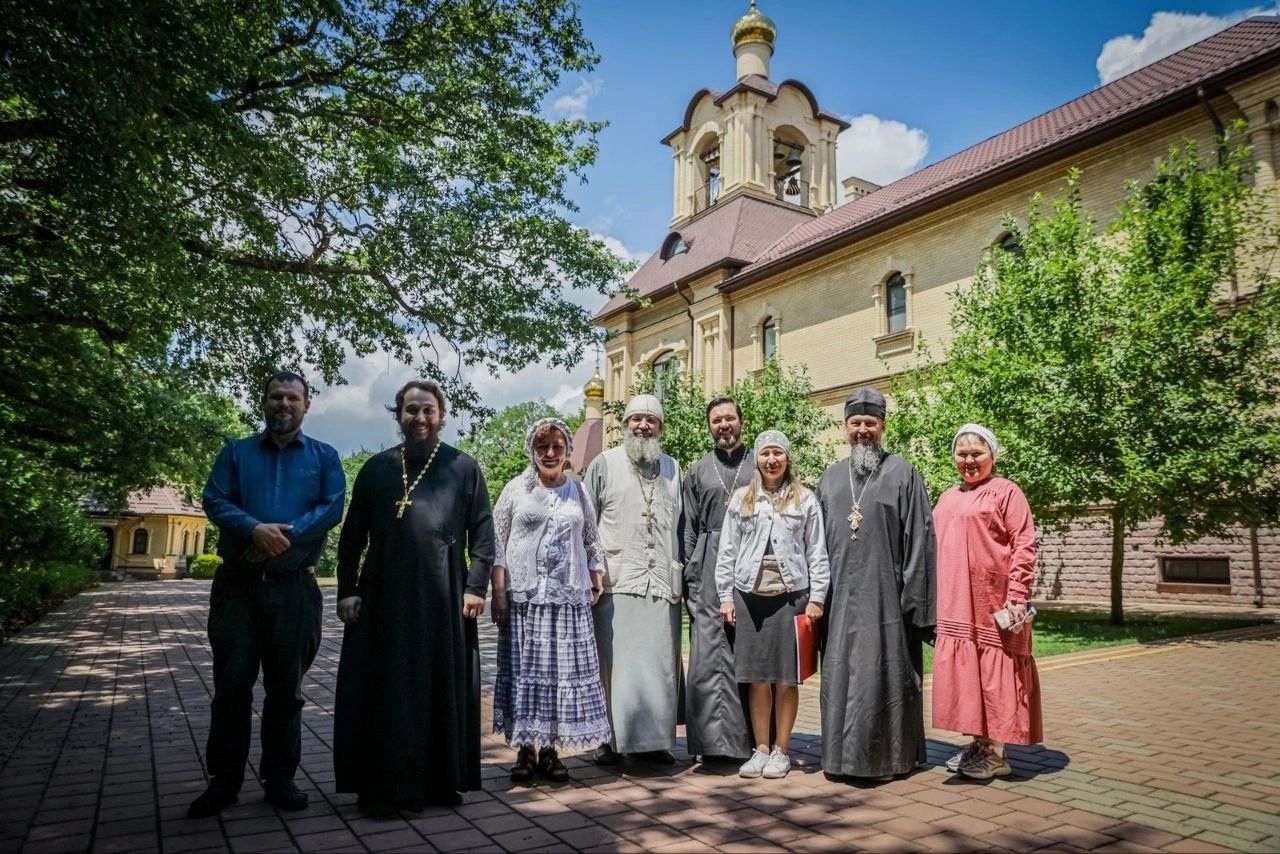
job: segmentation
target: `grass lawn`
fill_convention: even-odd
[[[1043,610],[1038,613],[1034,622],[1033,652],[1036,658],[1041,659],[1056,655],[1100,648],[1135,644],[1262,624],[1266,620],[1243,618],[1211,618],[1144,613],[1126,615],[1126,625],[1118,628],[1109,624],[1109,614],[1102,612],[1080,612]],[[932,648],[925,647],[926,673],[932,670]]]

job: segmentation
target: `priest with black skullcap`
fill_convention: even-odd
[[[926,759],[922,685],[923,643],[932,643],[935,624],[935,541],[929,500],[922,476],[909,462],[882,449],[886,412],[885,397],[871,387],[857,389],[845,402],[844,425],[851,453],[824,472],[817,491],[824,516],[831,575],[821,685],[823,768],[829,775],[883,781],[909,772]]]

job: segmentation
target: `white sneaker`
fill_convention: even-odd
[[[762,776],[768,779],[779,779],[785,777],[788,773],[791,767],[790,756],[775,747],[768,759],[767,763],[763,769]]]
[[[754,749],[751,757],[739,768],[739,776],[745,778],[756,778],[761,777],[762,773],[771,760],[771,755],[756,749]]]

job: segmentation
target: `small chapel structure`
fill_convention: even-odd
[[[1024,211],[1035,192],[1054,197],[1071,167],[1083,169],[1082,198],[1102,226],[1112,217],[1128,180],[1149,181],[1170,147],[1190,138],[1211,151],[1216,128],[1243,120],[1256,160],[1256,186],[1275,189],[1280,160],[1280,16],[1255,16],[881,188],[857,176],[837,176],[836,146],[845,121],[824,108],[806,83],[771,76],[779,29],[753,2],[729,32],[736,75],[726,89],[699,88],[684,108],[679,125],[661,141],[672,155],[672,215],[658,249],[632,276],[629,291],[610,298],[594,319],[608,333],[603,380],[604,399],[620,401],[642,370],[662,376],[692,369],[710,393],[763,368],[770,359],[807,367],[816,399],[839,421],[841,403],[854,388],[869,384],[887,393],[891,377],[910,367],[918,341],[943,342],[949,337],[950,294],[969,283],[985,253],[1018,250],[1001,224],[1004,214]],[[1144,525],[1129,540],[1139,548],[1126,559],[1126,596],[1133,600],[1273,604],[1280,596],[1280,529],[1239,530],[1234,538],[1206,539],[1182,549],[1156,545],[1154,524]],[[1107,520],[1092,516],[1042,542],[1039,598],[1103,598],[1109,590]]]
[[[162,486],[151,490],[131,493],[123,510],[115,511],[96,501],[84,501],[82,507],[92,523],[101,530],[109,544],[99,569],[102,580],[153,580],[178,578],[184,575],[188,559],[204,550],[208,519],[198,502],[184,498],[179,490],[171,486]]]

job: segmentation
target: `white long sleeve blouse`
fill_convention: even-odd
[[[512,601],[539,604],[591,604],[593,598],[591,573],[602,569],[603,553],[593,513],[587,511],[588,506],[580,484],[569,478],[560,487],[546,488],[526,471],[505,486],[494,509],[496,553],[495,565],[506,567],[508,592]]]

